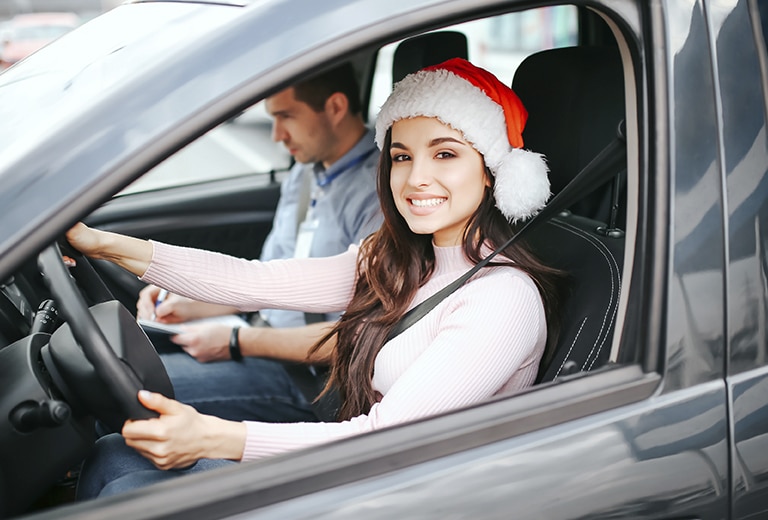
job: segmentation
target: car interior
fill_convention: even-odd
[[[0,406],[4,415],[0,425],[3,466],[12,470],[0,474],[0,518],[48,508],[73,501],[78,467],[95,440],[96,419],[117,431],[127,415],[135,418],[148,411],[131,408],[135,391],[143,386],[172,395],[173,390],[150,341],[135,324],[135,304],[142,282],[112,264],[78,258],[77,267],[65,268],[60,255],[78,257],[62,243],[45,250],[0,285]],[[522,229],[520,239],[529,241],[543,261],[568,272],[568,290],[561,305],[564,310],[554,357],[541,367],[536,387],[560,384],[637,359],[638,352],[619,352],[622,315],[627,296],[623,277],[632,251],[633,189],[628,183],[627,92],[630,71],[611,27],[602,17],[584,8],[573,9],[577,38],[563,45],[541,44],[525,48],[512,76],[505,78],[526,105],[530,116],[524,133],[525,147],[546,155],[554,204]],[[84,221],[99,228],[177,244],[214,250],[247,258],[257,258],[270,227],[282,180],[291,163],[279,149],[269,169],[246,171],[233,176],[157,187],[144,183],[153,175],[165,174],[172,160],[181,161],[181,152],[89,215]],[[449,58],[477,56],[471,31],[463,32],[459,24],[408,36],[388,45],[388,56],[380,47],[366,48],[350,58],[360,75],[364,104],[375,112],[375,82],[393,84],[408,73]],[[269,140],[269,121],[256,106],[216,129],[238,137],[238,147],[255,146],[254,139]],[[384,80],[376,74],[383,67],[388,70]],[[500,28],[505,22],[500,14],[495,21]],[[513,19],[527,13],[509,13]]]

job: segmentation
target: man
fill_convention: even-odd
[[[371,131],[367,129],[362,118],[357,84],[352,67],[346,64],[281,91],[266,99],[266,107],[273,119],[273,139],[283,143],[297,162],[283,183],[272,229],[263,246],[261,260],[313,256],[329,256],[340,253],[378,228],[382,220],[375,185],[375,172],[379,154]],[[321,411],[311,403],[324,384],[324,370],[306,362],[323,364],[328,358],[328,349],[308,361],[308,351],[331,327],[338,316],[309,316],[296,311],[268,310],[260,314],[269,326],[240,326],[209,320],[204,324],[189,325],[184,332],[171,338],[186,352],[161,354],[179,400],[192,405],[202,412],[233,420],[247,419],[274,422],[316,421],[330,410]],[[172,323],[237,313],[234,308],[197,302],[175,295],[169,295],[160,303],[156,302],[160,289],[149,286],[141,292],[137,305],[139,318],[154,318],[161,322]]]

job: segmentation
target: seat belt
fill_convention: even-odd
[[[575,176],[539,213],[529,220],[509,239],[464,274],[407,312],[389,333],[385,342],[392,340],[418,321],[441,302],[445,298],[457,289],[482,268],[486,266],[495,256],[535,228],[590,193],[613,175],[617,165],[626,160],[625,122],[622,120],[618,125],[616,137]]]
[[[296,236],[298,236],[299,230],[301,223],[305,220],[311,200],[311,195],[314,173],[311,165],[306,165],[303,170],[302,175],[302,182],[299,197],[299,202],[297,207]],[[310,324],[326,321],[325,315],[316,313],[304,313],[305,323]]]
[[[313,176],[313,172],[310,165],[306,165],[303,169],[302,174],[302,180],[301,189],[299,195],[299,202],[297,208],[296,230],[297,236],[301,224],[305,219],[310,204]]]

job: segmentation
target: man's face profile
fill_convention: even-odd
[[[322,162],[326,160],[326,156],[332,148],[334,138],[330,121],[325,111],[317,112],[306,103],[295,98],[294,88],[288,88],[266,99],[266,109],[273,119],[272,137],[274,141],[282,142],[291,154],[298,162],[307,163]]]

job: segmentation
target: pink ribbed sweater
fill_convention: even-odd
[[[326,442],[477,403],[500,392],[511,392],[529,386],[534,380],[546,340],[546,326],[543,304],[534,283],[525,273],[510,267],[492,267],[484,269],[415,324],[383,347],[375,360],[373,386],[383,397],[368,413],[343,422],[278,424],[247,422],[247,436],[243,460],[250,460]],[[154,242],[153,260],[142,279],[178,294],[213,303],[234,305],[244,311],[277,308],[324,313],[344,310],[353,292],[358,247],[354,246],[341,255],[325,258],[279,260],[263,263],[234,258],[219,254]],[[432,277],[417,293],[412,307],[458,277],[473,265],[464,257],[461,247],[435,248],[436,269]]]

